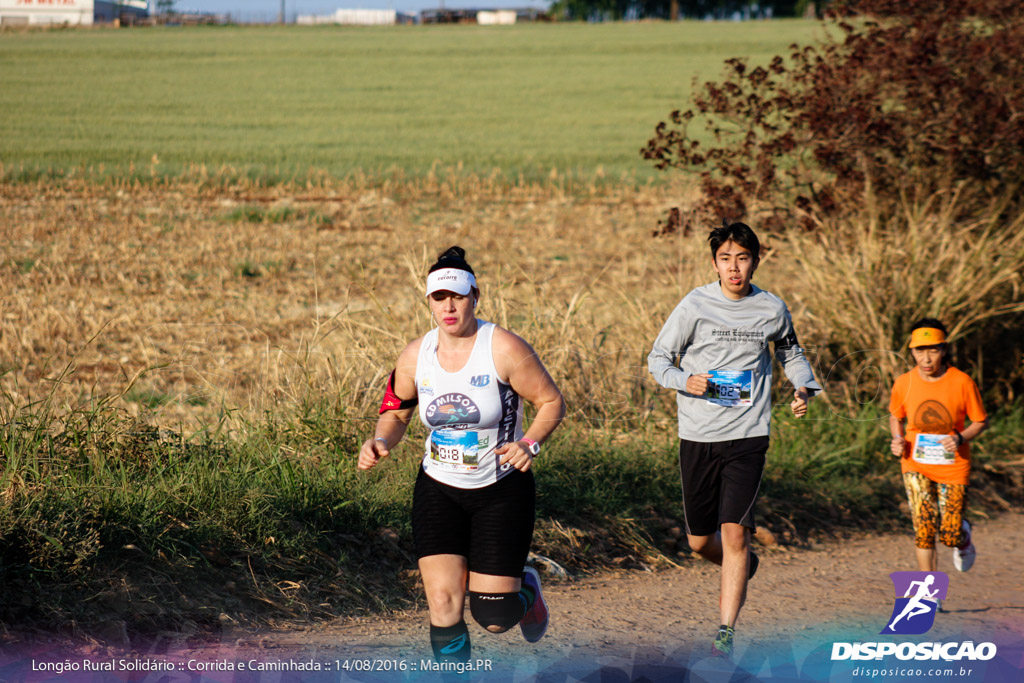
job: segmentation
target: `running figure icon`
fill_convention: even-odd
[[[905,617],[908,621],[916,616],[929,613],[933,608],[922,603],[925,599],[935,603],[937,610],[939,589],[937,588],[933,591],[928,590],[935,580],[934,574],[928,574],[924,580],[911,582],[904,596],[910,598],[901,612],[888,626],[889,630],[895,632],[895,624]],[[910,596],[916,585],[916,594]]]

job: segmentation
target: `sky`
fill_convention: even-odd
[[[411,13],[415,13],[423,9],[472,7],[477,8],[494,8],[533,7],[545,10],[551,3],[547,0],[285,0],[285,11],[290,22],[296,14],[329,14],[339,8],[388,9]],[[176,0],[175,6],[178,11],[194,10],[204,12],[231,13],[233,19],[240,21],[275,21],[281,8],[281,0]]]

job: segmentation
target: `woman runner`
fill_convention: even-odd
[[[536,570],[525,566],[533,534],[535,493],[532,463],[564,415],[563,397],[534,350],[519,336],[474,316],[481,292],[462,248],[455,246],[443,253],[428,272],[426,293],[435,328],[404,348],[389,381],[374,435],[360,447],[358,468],[371,469],[401,441],[417,403],[420,420],[430,429],[414,491],[413,535],[430,616],[430,639],[435,658],[441,664],[464,665],[470,660],[470,636],[463,614],[467,584],[471,614],[489,632],[502,633],[518,623],[527,642],[538,642],[547,629],[548,613]],[[535,418],[523,433],[523,399],[537,408]]]

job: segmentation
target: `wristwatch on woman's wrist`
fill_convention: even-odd
[[[527,443],[527,450],[531,455],[532,457],[536,457],[540,452],[541,448],[540,444],[536,441],[532,439],[524,437],[521,441]]]

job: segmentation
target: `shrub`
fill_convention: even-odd
[[[1024,182],[1024,115],[1024,4],[1014,0],[850,0],[833,13],[839,27],[826,26],[833,36],[810,48],[793,45],[788,59],[778,56],[766,67],[751,68],[745,59],[729,59],[725,80],[698,87],[693,110],[671,112],[669,122],[660,122],[642,154],[660,169],[675,168],[699,171],[704,196],[702,208],[735,218],[746,214],[753,201],[767,205],[769,216],[759,222],[776,226],[798,219],[806,228],[814,227],[813,217],[833,216],[855,208],[869,186],[879,202],[896,202],[902,193],[925,197],[960,180],[978,181],[974,188],[983,195],[998,196]],[[700,143],[688,128],[700,120],[714,139],[710,145]]]

